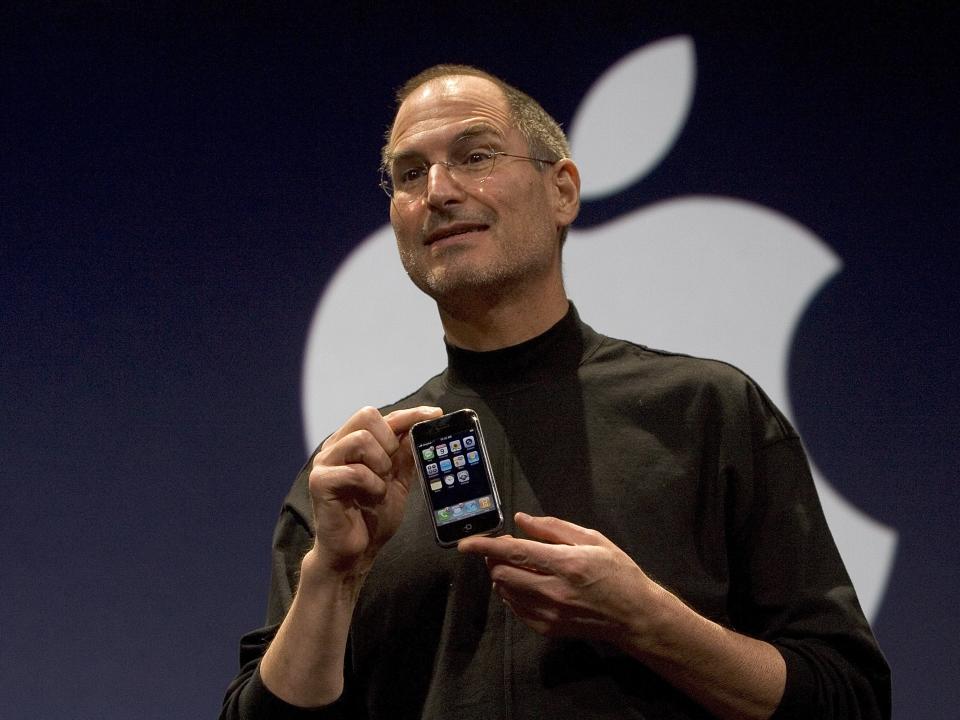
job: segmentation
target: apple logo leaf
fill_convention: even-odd
[[[575,114],[570,135],[572,153],[581,170],[583,200],[593,200],[622,190],[650,171],[671,149],[688,115],[694,93],[696,60],[693,40],[688,36],[675,36],[646,45],[619,60],[594,82]]]

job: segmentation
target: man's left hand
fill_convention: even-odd
[[[531,539],[520,539],[508,535],[494,538],[477,536],[462,540],[457,547],[460,551],[484,556],[497,592],[516,615],[532,629],[548,637],[571,637],[609,642],[623,648],[643,637],[646,611],[656,608],[663,590],[645,575],[631,558],[599,532],[553,517],[535,517],[518,512],[515,524]]]

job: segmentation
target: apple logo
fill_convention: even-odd
[[[800,224],[772,210],[744,200],[718,196],[681,196],[645,206],[587,230],[571,229],[564,253],[566,287],[585,320],[604,333],[656,347],[729,361],[752,376],[792,421],[786,371],[794,330],[809,303],[826,281],[841,271],[842,262],[825,243]],[[309,329],[304,359],[302,397],[308,452],[362,404],[383,405],[395,401],[446,366],[441,329],[434,303],[411,284],[401,267],[389,223],[362,241],[340,266],[323,293]],[[573,155],[581,169],[584,202],[609,197],[639,180],[668,153],[686,120],[694,92],[696,59],[692,38],[680,35],[644,46],[616,62],[591,87],[575,115],[570,132]],[[813,473],[827,519],[868,618],[875,618],[889,577],[897,541],[896,531],[870,517],[846,501],[813,466]]]

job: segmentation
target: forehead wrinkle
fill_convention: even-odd
[[[451,75],[429,81],[409,95],[398,108],[384,152],[384,158],[389,157],[393,148],[412,142],[417,136],[440,129],[459,115],[461,122],[486,118],[492,129],[501,124],[505,127],[498,131],[502,138],[512,125],[513,120],[507,100],[502,90],[489,80],[469,76]]]
[[[487,122],[479,122],[469,126],[459,134],[452,144],[487,134],[493,135],[502,140],[505,139],[504,133],[497,127]]]
[[[491,135],[502,141],[506,140],[505,134],[494,124],[485,121],[475,122],[456,134],[453,140],[448,143],[447,147],[451,148],[461,142],[485,135]],[[413,159],[421,159],[425,156],[421,151],[415,148],[394,153],[389,151],[386,156],[387,162],[391,163]],[[416,134],[422,134],[432,130],[426,130]]]

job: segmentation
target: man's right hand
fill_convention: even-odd
[[[440,408],[422,407],[396,411],[384,416],[371,406],[358,411],[322,445],[313,462],[309,480],[316,530],[316,542],[301,563],[300,583],[289,610],[260,663],[260,675],[268,690],[287,702],[304,708],[332,704],[343,692],[343,662],[351,617],[362,581],[377,552],[399,527],[415,470],[407,433],[414,423],[441,415]]]
[[[356,413],[324,442],[314,459],[309,481],[316,529],[315,560],[324,571],[347,575],[366,574],[377,552],[399,527],[415,471],[407,432],[416,422],[440,416],[443,410],[433,407],[420,407],[395,411],[385,416],[373,407],[364,407]]]

